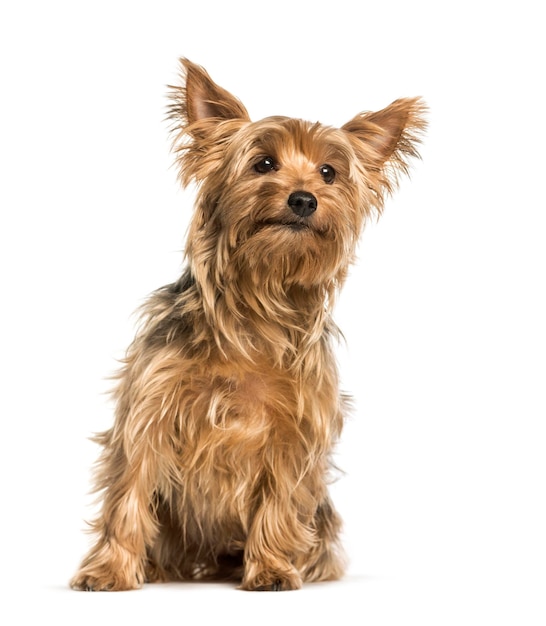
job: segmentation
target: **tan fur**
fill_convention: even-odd
[[[326,490],[332,449],[341,432],[347,402],[339,391],[332,342],[338,332],[330,316],[336,293],[344,281],[365,219],[382,210],[384,195],[394,189],[398,173],[407,171],[408,157],[417,156],[415,146],[424,127],[422,103],[417,99],[401,99],[379,112],[358,115],[339,129],[278,116],[251,123],[243,104],[213,82],[203,69],[183,59],[185,86],[172,88],[171,116],[174,122],[174,146],[183,185],[193,180],[200,186],[186,248],[187,266],[179,282],[155,291],[144,308],[141,327],[127,354],[115,394],[117,405],[114,427],[95,438],[104,447],[97,470],[97,490],[102,493],[102,512],[91,526],[98,539],[70,584],[76,589],[119,590],[136,588],[146,581],[226,577],[240,580],[243,589],[297,589],[305,581],[330,580],[341,577],[344,565],[339,541],[340,521]],[[318,204],[312,215],[298,216],[287,203],[295,190],[313,194]],[[265,157],[274,158],[275,170],[259,173],[254,166]],[[335,180],[329,182],[319,174],[324,163],[335,169]]]

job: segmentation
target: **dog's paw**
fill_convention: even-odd
[[[241,585],[241,589],[252,591],[283,591],[300,589],[302,584],[301,576],[294,570],[286,572],[281,572],[270,570],[263,570],[251,576],[245,576]]]
[[[118,574],[114,575],[105,573],[93,573],[82,571],[73,577],[70,583],[70,587],[75,590],[86,591],[123,591],[137,589],[141,587],[142,583],[137,576],[131,577],[123,577]]]
[[[286,584],[283,587],[283,579],[277,578],[274,582],[266,585],[262,585],[254,588],[254,591],[280,591],[287,590]],[[292,587],[287,588],[292,590]]]

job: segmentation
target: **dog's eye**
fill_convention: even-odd
[[[275,160],[271,157],[267,156],[260,159],[254,166],[254,170],[260,174],[264,174],[272,171],[276,171],[278,169],[278,165]]]
[[[327,164],[323,164],[319,169],[319,171],[325,183],[329,184],[333,184],[336,174],[336,173],[333,167]]]

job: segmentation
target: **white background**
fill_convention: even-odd
[[[171,623],[284,624],[545,624],[546,347],[544,145],[544,22],[538,1],[383,2],[227,2],[5,1],[0,8],[0,94],[1,414],[1,621],[12,625],[53,621],[58,624]],[[177,80],[177,58],[183,55],[205,66],[217,82],[242,98],[254,118],[281,113],[339,126],[362,109],[377,109],[402,96],[423,95],[430,107],[430,128],[413,173],[386,207],[385,216],[365,230],[358,260],[336,309],[348,343],[338,351],[345,387],[356,396],[356,411],[347,424],[336,460],[347,473],[332,490],[345,522],[345,543],[352,562],[346,580],[284,594],[249,594],[227,585],[186,584],[155,586],[124,594],[86,594],[69,591],[66,585],[87,545],[83,519],[90,516],[89,478],[97,450],[86,438],[111,423],[111,407],[103,392],[134,331],[132,313],[150,291],[177,278],[193,194],[178,189],[167,137],[165,85]]]

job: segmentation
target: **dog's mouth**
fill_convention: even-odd
[[[295,232],[318,232],[314,227],[313,229],[307,220],[302,219],[300,220],[266,220],[255,223],[258,230],[269,227],[284,229]]]

